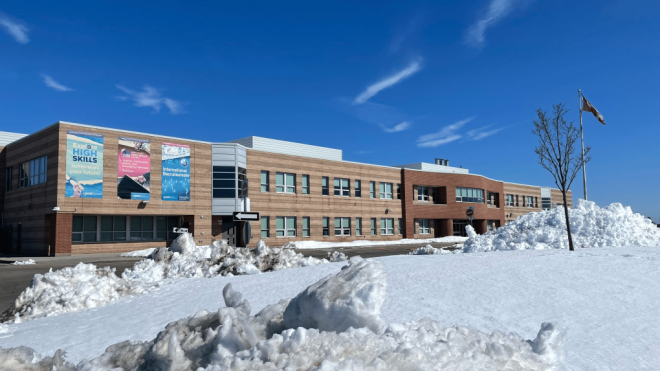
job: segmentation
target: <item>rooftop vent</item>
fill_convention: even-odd
[[[442,159],[436,158],[435,160],[435,164],[438,165],[445,166],[449,166],[449,160]]]

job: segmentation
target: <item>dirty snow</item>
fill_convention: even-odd
[[[280,369],[367,370],[478,370],[502,369],[513,370],[555,370],[564,357],[564,334],[552,323],[543,323],[534,340],[525,341],[519,334],[495,332],[488,334],[464,327],[441,328],[438,323],[429,319],[387,325],[380,315],[380,309],[386,297],[386,273],[381,261],[366,261],[356,256],[334,276],[329,276],[308,287],[294,298],[268,306],[252,317],[250,303],[228,283],[223,289],[224,307],[215,312],[199,311],[193,316],[169,323],[152,341],[138,342],[125,341],[109,346],[101,356],[81,362],[76,366],[63,360],[63,351],[57,351],[54,356],[38,360],[42,370],[81,370],[140,369],[148,365],[149,369],[202,370],[270,370]],[[15,366],[34,365],[34,360],[39,359],[29,347],[0,350],[0,363]]]
[[[149,257],[157,248],[153,247],[155,248],[149,248],[141,250],[137,250],[123,253],[119,256],[126,257]]]
[[[154,250],[148,259],[137,262],[132,269],[126,269],[119,278],[115,273],[115,269],[108,267],[99,268],[92,264],[80,263],[74,267],[68,267],[42,275],[36,274],[29,287],[24,290],[16,300],[12,310],[4,314],[0,321],[12,321],[19,322],[45,316],[53,316],[86,308],[97,308],[126,296],[142,295],[159,287],[164,283],[178,278],[211,277],[233,275],[256,274],[284,269],[309,266],[336,261],[346,260],[345,255],[335,252],[328,256],[329,260],[306,257],[289,249],[270,249],[261,240],[255,249],[229,247],[224,241],[215,241],[211,246],[196,246],[191,235],[186,233],[178,237],[169,249],[161,248]]]
[[[317,249],[340,248],[352,247],[373,246],[396,245],[415,244],[428,243],[426,244],[437,243],[462,243],[468,239],[467,237],[453,236],[447,236],[447,237],[424,239],[404,239],[389,241],[379,241],[359,240],[347,242],[326,242],[309,240],[301,241],[294,241],[286,243],[282,248],[301,249]]]
[[[625,207],[619,203],[614,203],[604,208],[599,207],[593,202],[580,199],[575,207],[569,210],[569,217],[575,249],[608,246],[660,246],[660,230],[649,219],[638,213],[634,213],[630,207]],[[476,235],[471,227],[467,227],[470,238],[464,244],[463,252],[477,252],[503,250],[548,249],[568,249],[568,241],[563,207],[558,207],[554,209],[526,214],[492,232],[481,235]]]
[[[35,260],[31,259],[27,259],[29,260],[21,261],[15,261],[10,265],[29,265],[36,264]]]
[[[425,255],[446,254],[450,254],[453,252],[452,251],[441,249],[443,248],[435,248],[430,245],[426,245],[425,247],[421,247],[409,253],[409,255]]]

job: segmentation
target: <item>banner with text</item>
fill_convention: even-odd
[[[163,143],[162,148],[162,200],[167,201],[190,201],[190,147],[187,145],[182,145],[170,143]]]
[[[118,198],[123,199],[146,200],[150,200],[150,161],[151,145],[149,140],[123,137],[119,137],[118,146]]]
[[[65,193],[65,197],[80,198],[102,198],[103,194],[103,148],[104,138],[102,134],[98,134],[67,130],[66,174]]]

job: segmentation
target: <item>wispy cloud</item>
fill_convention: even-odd
[[[500,20],[511,12],[515,6],[526,2],[526,0],[490,0],[490,2],[487,9],[481,18],[477,19],[475,23],[470,26],[467,32],[466,38],[466,42],[471,45],[478,48],[482,47],[485,41],[485,33],[487,29],[494,25]]]
[[[44,82],[46,86],[53,88],[55,90],[64,92],[69,91],[73,91],[73,89],[63,85],[56,81],[50,76],[45,74],[42,74],[43,82]]]
[[[358,151],[353,152],[356,154],[369,154],[373,153],[373,151],[363,150],[360,150]]]
[[[405,130],[409,128],[411,124],[407,121],[405,121],[398,124],[393,127],[389,128],[383,126],[383,130],[386,132],[391,133],[400,132]]]
[[[30,41],[27,33],[29,29],[25,25],[18,21],[11,18],[7,15],[1,12],[0,13],[0,26],[10,35],[15,39],[15,41],[21,44],[26,44]]]
[[[505,127],[488,130],[486,130],[492,126],[493,125],[489,125],[484,127],[476,129],[471,130],[467,132],[467,137],[468,135],[469,140],[478,140],[491,136],[504,129],[504,128]]]
[[[405,28],[400,29],[396,31],[393,38],[389,48],[389,53],[395,53],[401,50],[403,45],[412,35],[416,34],[419,29],[422,18],[421,13],[408,22]]]
[[[161,90],[155,88],[148,85],[144,86],[142,91],[135,91],[127,88],[121,85],[117,85],[115,86],[129,96],[123,96],[115,97],[119,100],[124,101],[131,99],[136,107],[152,107],[154,111],[157,114],[164,105],[169,109],[171,114],[183,113],[183,108],[181,102],[165,97],[161,97]]]
[[[444,127],[439,131],[435,133],[424,135],[419,137],[417,141],[417,147],[436,147],[459,139],[464,137],[456,132],[461,128],[467,123],[473,120],[474,116],[466,119],[458,121],[455,123]]]
[[[362,104],[381,91],[398,83],[417,72],[421,69],[421,64],[417,61],[413,61],[404,69],[370,86],[353,100],[354,105]]]

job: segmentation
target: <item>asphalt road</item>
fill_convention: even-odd
[[[29,286],[34,275],[47,273],[51,269],[56,270],[66,267],[71,267],[81,262],[94,264],[101,267],[109,266],[116,269],[116,274],[120,275],[127,268],[132,268],[135,262],[143,258],[129,258],[121,257],[119,253],[109,253],[107,254],[88,254],[63,257],[14,257],[0,256],[0,314],[11,307],[20,293]],[[407,254],[417,248],[428,245],[424,243],[420,244],[380,246],[367,246],[351,248],[307,249],[297,249],[296,251],[304,255],[319,258],[327,258],[328,252],[339,251],[350,257],[358,255],[367,258],[383,256]],[[14,266],[10,264],[17,260],[23,261],[31,258],[37,262],[33,265]],[[455,243],[433,243],[432,247],[451,247]]]

